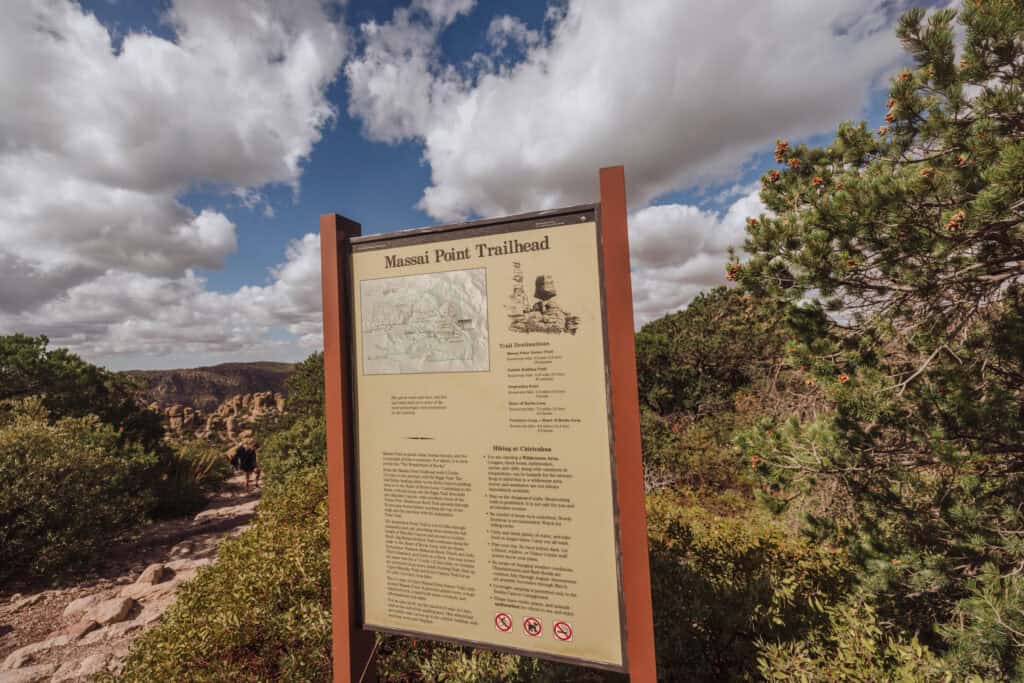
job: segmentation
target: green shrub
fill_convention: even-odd
[[[282,482],[292,473],[311,467],[324,467],[326,460],[326,424],[322,415],[300,417],[284,430],[274,432],[263,441],[259,454],[260,465],[269,482]]]
[[[720,286],[697,296],[685,310],[667,315],[644,326],[636,336],[636,348],[640,404],[662,415],[679,413],[706,414],[731,408],[733,392],[765,376],[781,357],[787,329],[778,323],[784,318],[785,308]]]
[[[21,334],[0,335],[0,400],[18,400],[38,395],[51,418],[95,416],[102,422],[114,426],[121,442],[132,441],[140,443],[146,451],[157,449],[164,433],[160,415],[138,405],[133,394],[133,387],[130,380],[87,362],[65,348],[47,349],[49,341],[45,336],[32,337]]]
[[[802,683],[806,681],[828,681],[838,683],[873,683],[877,681],[898,681],[902,683],[917,683],[946,682],[954,680],[953,675],[934,654],[915,639],[904,640],[887,633],[871,606],[858,598],[828,608],[829,623],[826,628],[808,635],[805,639],[783,643],[760,642],[759,672],[768,683]],[[957,679],[980,682],[981,678],[973,678]]]
[[[405,683],[411,681],[453,681],[479,683],[495,681],[518,683],[553,680],[539,660],[446,644],[394,636],[385,636],[380,638],[377,668],[379,680],[383,683]],[[574,677],[561,680],[580,680]]]
[[[848,588],[851,578],[846,558],[838,551],[810,543],[785,532],[753,514],[728,518],[720,517],[700,507],[682,504],[675,495],[663,494],[648,498],[652,582],[659,674],[666,680],[709,681],[737,680],[757,674],[757,640],[792,642],[826,621],[825,608]]]
[[[60,419],[53,423],[39,398],[0,402],[0,544],[4,559],[0,564],[0,581],[16,576],[35,578],[85,565],[120,535],[141,524],[155,501],[145,481],[156,460],[135,444],[120,444],[116,430],[94,416]]]
[[[160,625],[135,641],[120,681],[322,681],[330,679],[330,601],[326,483],[322,468],[312,468],[298,473],[266,492],[255,525],[240,537],[223,542],[216,564],[203,571],[184,588],[175,604],[165,615]]]
[[[161,449],[158,465],[154,471],[151,484],[157,502],[153,514],[158,517],[173,517],[194,513],[205,505],[208,493],[223,483],[232,473],[232,468],[220,449],[204,441],[193,439]]]

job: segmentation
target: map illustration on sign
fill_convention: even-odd
[[[472,269],[366,280],[360,282],[361,329],[364,373],[368,375],[418,373],[473,372],[490,370],[486,280],[486,268]]]

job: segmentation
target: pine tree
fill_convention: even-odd
[[[815,148],[778,141],[775,157],[782,167],[763,176],[762,198],[770,212],[749,221],[745,263],[734,256],[727,272],[751,292],[802,306],[794,322],[801,335],[790,360],[813,374],[830,399],[835,411],[816,420],[769,424],[745,437],[744,448],[761,459],[767,489],[832,492],[832,513],[810,520],[809,530],[821,538],[846,543],[862,566],[862,586],[872,597],[882,623],[921,639],[961,673],[1014,681],[1024,675],[1024,4],[1017,0],[966,0],[961,10],[909,11],[899,20],[898,35],[916,64],[893,78],[884,125],[872,132],[864,123],[841,125],[831,146]]]

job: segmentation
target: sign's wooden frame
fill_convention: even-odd
[[[625,659],[630,679],[636,683],[655,683],[656,671],[636,371],[624,169],[620,165],[600,170],[600,256],[602,263],[610,387],[622,589],[624,602],[626,642]],[[331,573],[333,679],[335,683],[375,681],[374,632],[362,627],[359,591],[354,437],[353,430],[353,389],[349,329],[346,323],[350,316],[349,289],[352,239],[361,235],[361,225],[336,214],[324,214],[320,219],[323,306],[325,393]]]

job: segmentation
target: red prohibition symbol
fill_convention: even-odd
[[[537,637],[541,635],[542,631],[542,626],[540,621],[534,617],[526,617],[523,622],[523,629],[526,634],[533,637]]]
[[[554,637],[560,641],[566,642],[572,640],[573,632],[571,625],[563,621],[555,621],[552,628]]]
[[[513,624],[513,620],[509,614],[503,612],[499,612],[495,616],[494,620],[496,629],[501,632],[507,632],[511,630]]]

